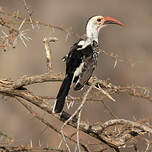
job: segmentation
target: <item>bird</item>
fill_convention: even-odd
[[[66,63],[66,68],[65,77],[62,83],[55,100],[52,112],[55,113],[61,113],[63,110],[64,104],[72,84],[73,84],[73,88],[75,91],[80,90],[84,87],[84,85],[88,83],[88,81],[91,77],[97,65],[97,61],[99,53],[98,44],[98,37],[100,29],[110,24],[116,24],[121,26],[125,26],[124,25],[120,20],[110,17],[97,15],[99,16],[94,16],[88,19],[86,26],[86,38],[83,39],[81,38],[71,47],[69,52],[63,59]]]

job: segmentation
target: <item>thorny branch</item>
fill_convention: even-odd
[[[111,147],[113,147],[117,148],[122,146],[126,144],[126,141],[130,141],[134,136],[137,136],[146,133],[152,133],[152,128],[151,130],[150,126],[143,125],[139,123],[133,122],[127,120],[115,119],[117,120],[112,120],[101,125],[92,126],[85,122],[80,122],[80,130],[85,133],[105,143]],[[23,99],[45,111],[50,114],[54,117],[62,121],[68,120],[70,118],[71,121],[71,116],[63,111],[62,117],[56,116],[57,115],[52,115],[52,109],[50,106],[43,97],[40,97],[35,95],[31,92],[24,88],[25,86],[37,83],[52,82],[62,81],[63,79],[63,74],[46,73],[48,74],[44,74],[36,76],[26,76],[21,78],[16,81],[2,80],[0,80],[0,92],[2,95],[14,97],[19,97]],[[135,91],[138,90],[142,91],[146,88],[138,87],[123,87],[119,86],[119,87],[105,81],[101,80],[100,80],[96,83],[103,88],[108,92],[113,94],[124,92],[136,97],[140,97],[146,99],[151,102],[152,97],[151,96],[143,95],[145,94],[139,96],[139,95],[140,94]],[[120,131],[121,135],[117,133],[115,136],[110,136],[110,133],[108,134],[106,129],[115,125],[115,126],[120,125],[124,126],[121,128],[125,131]],[[77,123],[74,123],[77,121],[74,117],[71,122],[65,123],[75,128],[77,128]],[[84,99],[87,101],[91,100],[90,101],[94,102],[99,100],[95,98],[88,98],[88,100]],[[77,97],[76,96],[75,101],[81,101],[85,98],[81,97]],[[100,94],[101,98],[101,100],[105,99],[107,96]]]

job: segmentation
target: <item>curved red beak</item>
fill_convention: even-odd
[[[125,26],[125,24],[124,24],[118,20],[114,18],[110,17],[104,16],[104,24],[116,24],[121,26]]]

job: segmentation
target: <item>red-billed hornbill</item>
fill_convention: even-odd
[[[93,71],[94,71],[97,64],[97,60],[99,52],[98,49],[98,35],[101,28],[109,24],[117,24],[121,26],[125,26],[120,21],[111,17],[101,16],[93,16],[88,20],[86,28],[86,39],[81,39],[76,43],[72,46],[69,52],[64,58],[66,62],[66,74],[58,93],[55,102],[53,109],[53,113],[61,113],[64,106],[65,100],[67,96],[70,89],[71,84],[74,83],[74,90],[79,90],[83,88],[83,87],[88,81],[92,75]]]

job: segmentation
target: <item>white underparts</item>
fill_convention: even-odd
[[[80,75],[82,72],[84,66],[84,62],[82,62],[79,67],[77,67],[74,73],[74,74],[73,78],[72,83],[75,77]]]

